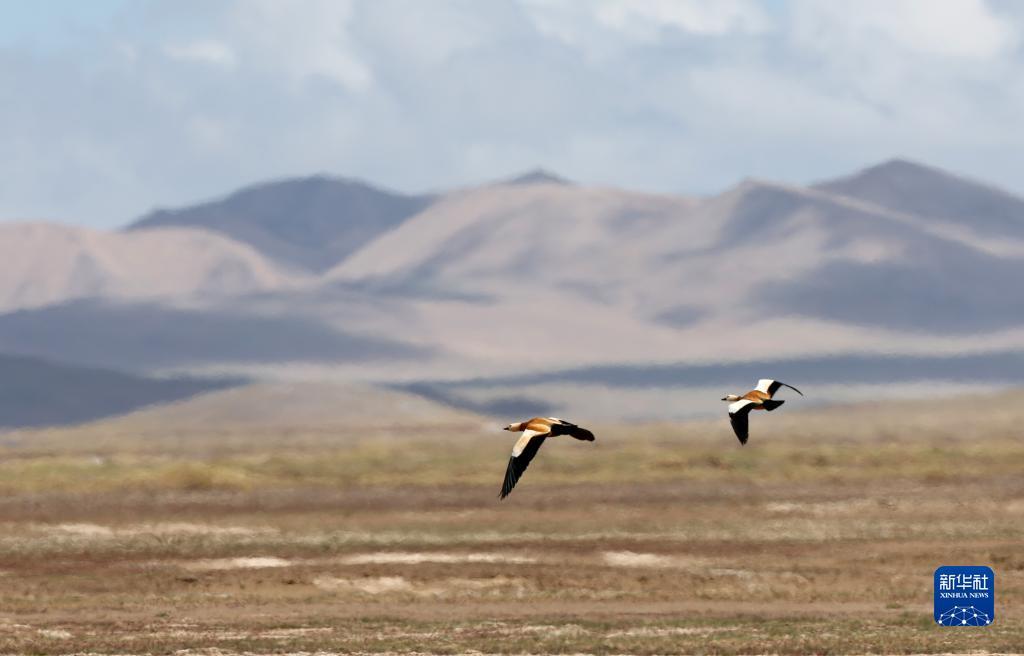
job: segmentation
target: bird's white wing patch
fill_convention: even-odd
[[[739,401],[734,402],[728,405],[728,411],[730,415],[735,414],[743,409],[747,406],[754,403],[748,399],[742,399]]]
[[[531,430],[526,430],[520,438],[515,444],[512,451],[512,457],[518,457],[523,451],[532,438],[538,435],[547,434]]]
[[[766,394],[770,394],[770,386],[777,381],[771,379],[760,379],[755,389]]]

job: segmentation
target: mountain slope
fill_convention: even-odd
[[[380,238],[328,273],[330,281],[370,289],[395,300],[416,299],[418,319],[380,332],[394,338],[414,325],[417,333],[435,336],[440,347],[494,367],[500,358],[518,369],[550,362],[644,361],[695,358],[717,362],[763,358],[767,335],[775,357],[886,349],[920,349],[925,335],[945,342],[943,348],[968,348],[974,334],[1013,330],[1024,321],[1024,302],[1003,295],[992,280],[1012,280],[1024,275],[1024,251],[968,234],[951,234],[940,221],[817,190],[749,180],[722,195],[702,200],[581,187],[551,185],[497,186],[452,195]]]
[[[142,409],[105,424],[111,430],[131,429],[156,432],[177,431],[204,431],[245,428],[255,431],[335,430],[346,434],[375,429],[397,430],[433,426],[461,427],[482,425],[484,420],[479,416],[400,391],[355,384],[310,381],[293,383],[256,383],[196,396],[185,400]]]
[[[200,227],[222,233],[234,239],[248,244],[272,259],[304,270],[322,271],[338,263],[365,244],[427,207],[434,199],[426,195],[405,195],[382,190],[357,181],[323,176],[314,176],[253,185],[220,199],[185,208],[156,210],[132,224],[129,229],[134,231],[159,227],[176,226]]]
[[[689,235],[673,234],[689,220],[697,201],[683,197],[661,196],[605,189],[549,184],[514,184],[491,186],[449,196],[372,243],[329,272],[326,278],[337,281],[390,283],[393,289],[427,287],[447,291],[500,296],[511,290],[540,285],[586,296],[609,297],[636,276],[644,273],[646,258],[669,239],[687,249],[701,242],[703,235],[693,230]]]
[[[154,299],[195,295],[224,296],[283,288],[301,282],[301,277],[287,273],[247,246],[207,231],[177,228],[127,233],[114,233],[84,228],[42,223],[0,223],[0,312],[41,306],[83,298],[101,297],[111,299]]]
[[[956,182],[955,176],[904,163],[888,163],[856,183],[827,183],[809,188],[750,180],[714,197],[692,198],[554,183],[548,179],[489,185],[448,194],[364,245],[322,274],[275,275],[248,292],[197,297],[195,289],[181,301],[174,293],[154,299],[116,298],[116,287],[93,285],[95,295],[113,294],[117,302],[89,299],[0,316],[0,350],[122,368],[191,370],[211,366],[250,373],[413,384],[418,381],[497,379],[507,375],[604,365],[783,362],[841,355],[886,353],[936,356],[1024,349],[1024,303],[1001,283],[1024,277],[1024,240],[977,228],[974,214],[939,218],[919,198],[924,188],[889,198],[871,189],[904,189],[908,178]],[[512,391],[466,407],[514,409],[525,407]],[[969,182],[964,193],[1002,194]],[[153,228],[118,235],[131,238],[160,233]],[[234,246],[266,264],[249,246]]]
[[[202,392],[229,387],[239,383],[234,380],[205,380],[188,378],[166,379],[153,379],[102,369],[63,365],[35,358],[0,355],[0,427],[7,428],[73,424],[124,413],[147,405],[183,399]]]
[[[377,361],[406,361],[423,354],[423,350],[381,337],[349,334],[316,317],[296,311],[272,315],[249,312],[245,304],[182,308],[156,303],[114,303],[97,300],[81,300],[73,302],[0,315],[0,351],[22,355],[53,357],[61,361],[135,371],[194,368],[223,364],[269,364],[281,362],[366,363]]]
[[[1024,303],[1004,294],[991,281],[1014,279],[1024,274],[1024,251],[1007,254],[988,252],[984,240],[951,237],[929,217],[917,217],[813,191],[767,184],[749,185],[723,225],[721,258],[718,262],[705,261],[709,270],[726,264],[737,277],[731,287],[732,296],[746,289],[740,300],[760,318],[794,313],[848,325],[874,326],[930,334],[963,334],[1012,328],[1024,319]]]
[[[548,184],[569,185],[573,184],[571,181],[543,168],[536,168],[513,177],[502,184],[517,185]]]
[[[892,210],[928,217],[967,227],[983,235],[1024,240],[1024,200],[994,187],[958,176],[945,171],[905,160],[893,159],[846,177],[817,184],[814,188],[831,193],[861,199]]]

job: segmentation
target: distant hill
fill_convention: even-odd
[[[747,185],[739,195],[720,232],[719,265],[731,265],[730,270],[739,272],[745,258],[750,269],[729,285],[732,300],[738,300],[760,317],[794,315],[820,319],[848,326],[871,326],[919,334],[948,335],[1008,329],[1024,321],[1024,301],[1007,297],[991,282],[1024,276],[1024,252],[998,254],[987,251],[987,243],[969,231],[959,236],[948,233],[929,216],[906,216],[878,206],[847,202],[845,197],[763,183]]]
[[[984,235],[1024,240],[1024,200],[992,186],[964,178],[939,169],[902,159],[893,159],[846,177],[817,184],[815,189],[864,200],[892,210],[929,217],[967,227]]]
[[[0,228],[0,312],[42,306],[85,298],[148,300],[199,295],[217,297],[272,290],[299,284],[303,277],[290,274],[248,246],[204,230],[173,228],[127,233],[114,233],[85,228],[44,223],[1,223]]]
[[[627,408],[627,395],[640,409],[674,406],[676,399],[641,402],[649,390],[597,379],[587,382],[597,367],[640,367],[652,389],[666,380],[648,374],[662,365],[719,365],[752,372],[735,386],[753,384],[763,364],[805,375],[797,363],[822,362],[814,381],[843,380],[845,368],[880,353],[906,364],[904,379],[918,386],[927,370],[944,380],[970,364],[959,355],[1024,352],[1024,298],[1006,290],[1024,275],[1024,236],[1016,215],[1024,200],[954,174],[896,159],[841,179],[806,187],[751,179],[712,197],[690,197],[568,184],[542,172],[445,194],[382,222],[351,219],[370,231],[350,242],[336,213],[306,214],[305,208],[346,206],[363,193],[376,200],[396,197],[352,182],[317,178],[258,186],[204,207],[231,229],[257,215],[270,222],[257,231],[268,250],[280,247],[296,262],[335,249],[315,273],[276,260],[229,236],[191,227],[136,229],[117,234],[52,230],[0,241],[0,293],[8,311],[0,316],[0,351],[133,371],[221,369],[263,375],[367,382],[400,387],[446,402],[452,393],[437,381],[469,381],[456,389],[459,406],[485,413],[560,412],[559,408]],[[971,379],[971,384],[1008,382],[985,365]],[[532,383],[551,371],[580,371],[583,378]],[[577,387],[572,406],[559,401],[568,386]],[[281,220],[281,216],[324,218],[324,223]],[[936,358],[952,358],[948,367],[927,369]],[[221,214],[239,202],[251,212]],[[728,389],[701,392],[713,401]],[[886,377],[899,370],[877,365]]]
[[[105,424],[112,429],[133,429],[154,432],[220,430],[227,428],[267,431],[336,430],[349,433],[365,430],[424,428],[429,426],[468,427],[476,428],[486,421],[481,417],[413,394],[366,385],[311,381],[290,383],[282,382],[250,384],[213,392],[176,402],[145,408]]]
[[[537,168],[515,176],[504,182],[504,184],[519,185],[542,184],[562,184],[560,185],[572,184],[569,180],[542,168]]]
[[[154,303],[114,303],[97,300],[82,300],[69,303],[0,315],[0,352],[55,358],[61,361],[133,371],[164,369],[200,368],[213,364],[266,364],[280,362],[348,362],[401,361],[422,354],[422,350],[382,337],[351,335],[316,318],[295,313],[267,316],[246,311],[243,307],[179,308]]]
[[[623,287],[633,285],[652,263],[644,260],[658,250],[690,247],[710,232],[672,233],[694,219],[696,199],[552,184],[517,184],[485,187],[449,196],[369,245],[328,273],[328,280],[384,280],[453,291],[480,292],[493,296],[535,285],[549,289],[564,289],[576,295],[608,296]]]
[[[749,389],[759,377],[773,377],[795,384],[806,396],[783,390],[782,399],[788,399],[782,416],[802,415],[807,409],[856,401],[886,401],[937,411],[932,405],[908,403],[906,399],[951,397],[966,393],[991,395],[994,390],[1024,386],[1024,350],[946,355],[849,354],[775,359],[769,354],[762,359],[737,362],[669,362],[585,367],[576,369],[536,371],[518,375],[441,381],[422,381],[404,387],[418,394],[473,411],[510,416],[552,415],[567,417],[587,417],[595,421],[634,419],[681,419],[700,416],[724,418],[725,404],[719,400],[726,393]],[[1007,408],[992,402],[989,413],[997,416]],[[937,405],[947,410],[946,399]]]
[[[434,198],[428,195],[406,195],[382,190],[355,180],[322,176],[315,176],[258,184],[233,193],[223,198],[180,209],[161,209],[144,216],[128,228],[133,231],[159,227],[178,226],[199,227],[221,233],[251,246],[268,257],[300,269],[317,272],[330,268],[381,234],[397,226],[432,203]]]
[[[929,216],[910,215],[822,191],[751,180],[720,196],[704,200],[565,186],[490,187],[448,198],[374,242],[327,274],[331,278],[395,289],[433,289],[490,299],[490,305],[528,293],[545,300],[550,309],[555,294],[565,297],[557,323],[567,325],[580,318],[579,299],[673,327],[694,327],[703,322],[742,324],[744,313],[753,313],[754,320],[796,315],[845,324],[944,334],[1003,329],[1024,321],[1024,301],[1008,296],[993,282],[1024,277],[1024,251],[993,254],[983,235],[952,235]],[[593,314],[590,331],[600,331],[610,318]],[[532,330],[519,326],[522,347]],[[659,342],[651,332],[646,340],[638,341]]]
[[[154,379],[102,369],[62,365],[35,358],[0,355],[0,428],[36,427],[74,424],[125,413],[147,405],[180,400],[204,392],[238,385],[238,380],[205,380],[192,378]]]
[[[554,185],[492,186],[450,195],[372,243],[327,273],[327,280],[372,290],[415,309],[417,314],[379,332],[392,338],[408,333],[434,336],[438,348],[490,368],[526,371],[594,362],[735,361],[764,359],[767,342],[774,358],[814,357],[861,351],[918,352],[927,347],[949,353],[976,347],[978,335],[1013,330],[1024,322],[1024,303],[994,283],[1024,277],[1024,245],[1005,233],[999,238],[947,222],[820,189],[749,180],[720,195],[704,199],[637,193],[612,189]],[[1000,343],[1009,349],[1024,348],[1023,335],[1007,332]],[[431,297],[437,302],[409,304],[406,299]],[[1006,194],[989,190],[995,200]]]
[[[346,448],[358,442],[393,439],[428,441],[435,444],[462,441],[484,429],[500,440],[500,422],[438,403],[413,394],[369,385],[319,381],[249,383],[145,407],[117,417],[107,417],[74,426],[16,430],[0,435],[0,446],[66,454],[116,454],[150,452],[200,453],[209,458],[211,453],[238,452],[280,447],[316,450]]]

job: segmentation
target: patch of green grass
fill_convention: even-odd
[[[0,461],[0,493],[8,495],[61,489],[70,492],[106,492],[118,490],[243,490],[302,486],[339,488],[377,486],[496,485],[503,475],[508,446],[488,436],[440,446],[432,442],[357,441],[345,447],[290,450],[287,445],[210,456],[201,453],[113,454],[104,457],[49,454],[22,455]],[[528,477],[556,484],[620,483],[643,481],[677,480],[705,484],[724,484],[754,480],[761,484],[798,481],[839,483],[896,480],[934,484],[996,476],[1010,476],[1024,470],[1024,442],[1016,439],[994,439],[978,443],[963,441],[939,444],[927,440],[866,445],[858,442],[803,442],[778,435],[743,448],[704,441],[668,442],[657,432],[641,434],[626,440],[607,439],[591,445],[564,440],[547,443]]]

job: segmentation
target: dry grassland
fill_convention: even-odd
[[[508,434],[474,425],[371,430],[309,429],[267,432],[220,427],[208,432],[169,433],[102,426],[6,436],[0,459],[0,653],[394,653],[795,654],[1024,652],[1024,442],[1019,431],[1024,409],[991,413],[998,401],[966,398],[907,415],[906,406],[866,406],[753,418],[751,444],[740,449],[724,420],[680,425],[600,426],[595,444],[550,441],[507,501],[496,499],[510,444]],[[937,628],[931,619],[932,571],[942,564],[989,564],[997,574],[997,619],[990,628]]]

